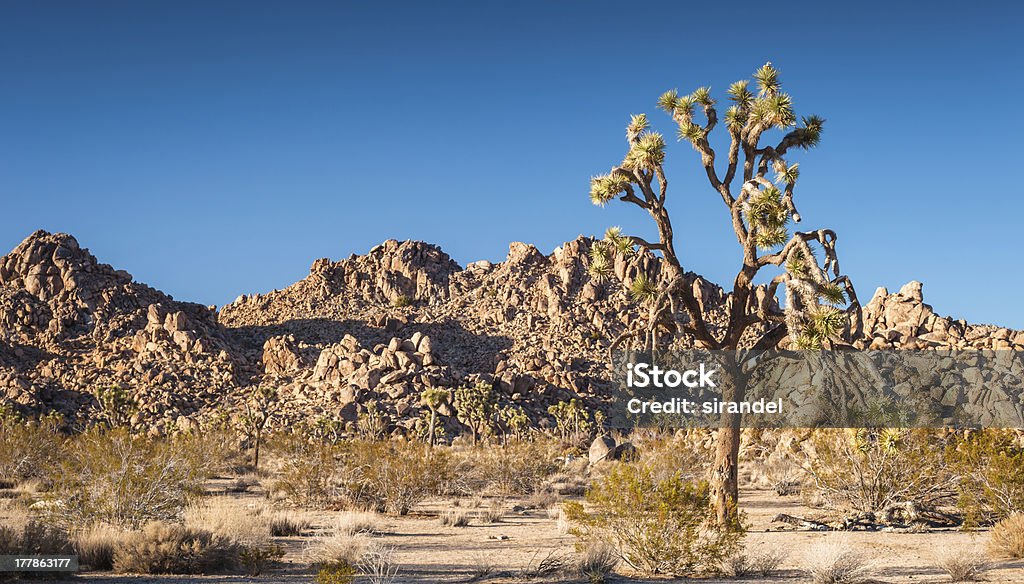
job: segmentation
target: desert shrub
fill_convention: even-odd
[[[80,565],[87,566],[94,570],[109,570],[113,568],[115,554],[129,534],[122,529],[107,525],[97,524],[81,530],[74,535],[74,549],[79,558]]]
[[[1024,514],[1014,514],[996,523],[992,528],[989,543],[990,549],[994,555],[1014,559],[1024,559]]]
[[[262,545],[254,545],[242,547],[239,556],[239,560],[249,576],[258,576],[269,566],[278,561],[285,555],[285,551],[282,546],[275,544],[264,544]]]
[[[449,452],[418,442],[360,442],[352,445],[345,458],[347,491],[350,501],[355,505],[366,504],[399,515],[405,515],[417,504],[427,497],[437,493],[449,471],[450,457]]]
[[[762,545],[756,550],[743,549],[725,559],[723,566],[723,573],[733,577],[743,577],[752,575],[769,576],[778,568],[788,555],[784,549]]]
[[[342,533],[348,535],[365,534],[369,535],[382,533],[383,529],[381,519],[377,514],[370,512],[354,510],[349,510],[339,515],[333,525],[333,530],[337,533]]]
[[[525,495],[537,492],[545,480],[557,471],[561,465],[558,459],[558,449],[554,444],[544,441],[513,441],[502,447],[478,449],[474,452],[478,471],[496,492],[502,496]]]
[[[577,502],[567,502],[564,507],[567,517],[575,524],[571,531],[584,542],[607,541],[614,545],[621,559],[634,569],[646,574],[670,574],[678,576],[704,575],[717,572],[723,559],[736,551],[744,534],[743,528],[738,524],[723,529],[716,525],[708,483],[683,480],[679,474],[656,480],[651,469],[641,464],[620,464],[592,485],[586,496],[590,512]]]
[[[367,547],[367,538],[362,535],[352,535],[342,532],[329,532],[317,536],[308,542],[303,551],[304,558],[310,563],[317,566],[344,565],[353,566],[357,565]]]
[[[566,571],[571,566],[570,557],[566,554],[557,549],[537,549],[531,556],[526,566],[516,571],[515,575],[518,580],[533,581]]]
[[[469,525],[471,521],[471,515],[467,512],[459,510],[447,510],[439,515],[439,522],[442,526],[459,527],[465,527]]]
[[[371,402],[361,411],[358,414],[356,426],[358,432],[362,439],[372,441],[379,440],[383,438],[387,431],[389,422],[387,415],[379,409],[376,403]]]
[[[614,546],[602,541],[593,541],[584,546],[575,566],[575,571],[577,575],[587,580],[588,584],[603,584],[619,562],[619,556]]]
[[[213,418],[203,424],[202,430],[179,435],[174,438],[181,447],[195,453],[195,458],[202,463],[204,472],[211,476],[229,476],[250,472],[252,468],[248,454],[243,448],[237,427],[226,410],[219,410]]]
[[[920,510],[932,509],[952,501],[955,497],[957,477],[944,463],[944,442],[936,433],[925,430],[887,429],[819,430],[813,433],[803,466],[814,482],[818,496],[830,507],[868,512],[884,512],[895,506],[910,504]]]
[[[700,434],[692,430],[678,433],[674,432],[669,433],[651,431],[634,433],[631,440],[639,451],[639,462],[651,470],[654,480],[663,480],[680,473],[683,479],[698,480],[705,479],[713,457],[711,450],[712,441],[704,440]]]
[[[822,543],[812,548],[805,557],[805,571],[813,584],[865,584],[871,581],[872,569],[867,559],[861,554],[852,550],[847,546],[841,543]]]
[[[949,449],[948,463],[962,476],[959,484],[957,506],[969,525],[996,521],[1015,513],[1024,512],[1024,447],[1012,431],[993,429],[985,429],[957,436]]]
[[[55,470],[65,440],[59,430],[60,421],[56,416],[45,417],[38,420],[24,420],[12,414],[0,412],[0,480],[12,486],[27,479],[42,479]]]
[[[373,543],[367,547],[358,564],[360,570],[370,584],[390,584],[396,580],[399,569],[393,558],[395,548],[382,545],[378,543]]]
[[[320,566],[314,578],[314,584],[351,584],[357,571],[349,563],[339,563],[325,564]]]
[[[0,555],[52,555],[73,553],[74,547],[66,531],[58,527],[46,524],[33,518],[29,518],[25,521],[16,525],[0,525]],[[26,577],[46,578],[64,576],[68,574],[60,572],[0,572],[0,581],[17,578]]]
[[[149,521],[174,519],[179,517],[185,506],[200,490],[203,477],[200,464],[194,460],[194,454],[176,447],[173,443],[130,435],[126,430],[116,429],[105,433],[93,430],[81,434],[71,443],[54,489],[60,504],[53,515],[55,520],[82,525],[101,522],[123,527],[136,528]]]
[[[114,570],[124,573],[153,574],[204,574],[236,570],[240,562],[241,547],[230,539],[207,531],[174,524],[151,522],[140,531],[127,538],[116,552],[114,559]]]
[[[938,555],[937,562],[940,568],[946,572],[952,582],[973,582],[982,580],[985,573],[990,569],[990,565],[985,556],[976,550],[966,550],[951,548],[947,548]]]
[[[299,513],[287,511],[277,511],[270,515],[268,527],[271,535],[275,537],[283,537],[300,535],[311,526],[309,519]]]
[[[271,447],[276,455],[283,461],[276,480],[272,488],[294,504],[311,508],[327,506],[337,500],[340,495],[337,484],[338,476],[338,447],[328,444],[311,442],[298,437],[283,437],[272,443]]]
[[[43,555],[49,555],[73,553],[73,544],[67,532],[62,528],[42,522],[31,517],[24,524],[12,526],[0,525],[0,555],[30,554]]]

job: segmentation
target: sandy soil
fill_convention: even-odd
[[[395,559],[402,567],[397,583],[518,582],[581,582],[567,577],[536,580],[525,579],[518,573],[554,550],[569,557],[573,552],[574,537],[559,533],[558,521],[550,518],[543,509],[528,509],[508,513],[502,523],[486,524],[475,521],[463,528],[440,527],[435,514],[451,507],[451,501],[431,501],[417,508],[413,516],[384,518],[385,533],[376,538],[384,544],[396,547]],[[983,549],[988,536],[986,532],[971,533],[954,530],[937,530],[921,533],[899,532],[815,532],[786,530],[770,521],[778,513],[809,514],[798,497],[780,497],[769,491],[746,490],[740,497],[751,527],[746,545],[755,546],[762,544],[784,547],[789,553],[777,576],[739,579],[703,580],[707,582],[806,582],[807,578],[801,570],[808,552],[821,542],[841,542],[871,557],[878,582],[948,582],[949,578],[938,566],[936,556],[951,550]],[[302,559],[302,549],[309,537],[279,538],[288,551],[283,564],[257,579],[239,576],[177,577],[138,577],[91,573],[81,575],[80,580],[93,584],[115,584],[155,582],[170,583],[201,582],[205,583],[264,582],[310,582],[314,573]],[[1024,583],[1024,562],[995,562],[995,567],[984,576],[988,582]],[[649,580],[630,578],[625,574],[614,577],[610,582],[670,582],[679,580]],[[330,523],[332,514],[324,512],[314,524],[314,530]],[[484,566],[490,568],[490,575],[481,577]],[[508,508],[524,502],[507,501]],[[490,503],[484,499],[481,510]]]

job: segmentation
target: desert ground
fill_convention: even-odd
[[[430,499],[416,506],[407,516],[375,515],[376,530],[368,539],[394,549],[393,562],[400,568],[394,583],[525,582],[583,582],[587,581],[570,573],[539,575],[533,573],[544,558],[560,558],[567,566],[576,552],[577,539],[567,532],[559,517],[530,498],[476,498]],[[772,575],[699,579],[703,582],[743,582],[776,583],[809,581],[804,569],[810,560],[807,555],[823,544],[833,543],[867,556],[874,582],[950,582],[950,578],[939,566],[942,557],[952,551],[985,550],[987,530],[936,529],[916,532],[906,529],[885,529],[874,531],[811,531],[792,528],[772,520],[780,513],[803,517],[814,516],[816,511],[807,507],[799,494],[781,496],[769,489],[747,488],[740,493],[748,524],[747,549],[765,547],[784,551],[785,557]],[[301,535],[273,538],[285,551],[283,558],[259,576],[227,575],[189,576],[142,576],[89,571],[76,575],[75,579],[93,584],[160,583],[310,582],[317,572],[304,553],[309,541],[335,524],[346,511],[304,511],[310,523]],[[266,504],[266,495],[258,484],[241,493],[231,491],[238,478],[221,478],[208,481],[205,496],[243,512]],[[992,561],[983,581],[1009,583],[1024,582],[1024,561]],[[641,578],[620,566],[607,582],[653,583],[691,581],[668,578]],[[454,510],[466,512],[472,519],[465,527],[441,526],[439,515]],[[499,522],[485,523],[479,517],[499,504],[504,513]]]

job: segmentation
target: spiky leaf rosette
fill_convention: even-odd
[[[605,242],[599,241],[591,247],[590,254],[590,264],[588,267],[588,272],[592,278],[600,284],[610,278],[614,273],[614,268],[610,250]]]
[[[604,240],[615,254],[627,258],[632,257],[636,252],[635,246],[630,238],[623,235],[621,228],[616,226],[608,229],[606,231]]]
[[[748,90],[749,82],[746,80],[739,80],[730,85],[727,92],[733,102],[741,109],[746,109],[751,106],[754,95]]]
[[[725,123],[731,131],[738,132],[746,124],[748,117],[746,111],[738,106],[730,106],[725,113]]]
[[[794,130],[793,135],[796,141],[795,146],[806,150],[817,146],[820,142],[822,130],[825,120],[818,116],[802,117],[802,122],[803,126]]]
[[[755,100],[752,114],[759,123],[766,127],[786,128],[794,125],[796,121],[796,116],[793,108],[792,99],[788,94],[778,93]]]
[[[751,229],[756,232],[755,241],[760,248],[766,249],[781,245],[788,239],[788,232],[785,227],[789,220],[789,211],[783,203],[782,192],[772,186],[756,192],[744,205],[744,214]]]
[[[665,142],[663,136],[656,132],[643,132],[632,147],[624,160],[624,166],[631,169],[651,171],[662,164],[665,158]]]
[[[691,96],[694,102],[703,106],[712,106],[715,104],[715,100],[711,96],[711,88],[706,86],[705,87],[701,87],[694,91]]]
[[[667,91],[660,96],[657,101],[657,107],[671,114],[673,113],[675,108],[678,97],[678,91],[674,89]]]
[[[635,302],[644,303],[651,301],[657,296],[657,288],[654,282],[649,279],[646,274],[640,274],[631,282],[629,293],[631,297]]]
[[[836,284],[830,282],[826,284],[822,285],[818,288],[818,293],[822,301],[834,306],[845,304],[847,299],[843,288]]]
[[[639,137],[641,133],[645,131],[649,126],[649,122],[646,114],[637,114],[631,116],[631,121],[627,128],[627,140],[631,143]]]
[[[759,88],[759,96],[773,95],[781,89],[781,83],[779,79],[779,71],[769,62],[764,65],[755,72],[753,76]]]
[[[795,163],[787,167],[783,167],[776,175],[776,182],[783,183],[790,185],[795,184],[799,177],[800,172],[799,169],[799,163]]]
[[[611,200],[627,191],[630,183],[626,178],[618,174],[600,175],[591,179],[590,198],[593,204],[602,206]]]

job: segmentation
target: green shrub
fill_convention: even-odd
[[[55,469],[65,439],[59,430],[60,422],[57,417],[47,417],[37,420],[24,420],[11,414],[0,414],[0,481],[15,484],[28,479],[46,479]]]
[[[557,446],[549,442],[525,442],[513,441],[502,447],[484,448],[471,450],[477,472],[481,474],[481,479],[490,485],[496,493],[503,496],[524,495],[532,494],[538,491],[545,480],[558,471],[561,465]]]
[[[54,519],[80,525],[103,523],[136,529],[149,521],[174,519],[179,517],[189,500],[200,491],[203,478],[201,462],[191,453],[178,447],[170,441],[132,436],[123,428],[106,432],[91,430],[78,436],[70,444],[55,489],[57,496],[62,503],[59,509],[54,508]]]
[[[336,502],[340,495],[337,484],[338,480],[339,463],[337,459],[339,448],[333,445],[307,441],[299,437],[285,437],[275,443],[275,452],[283,461],[277,478],[272,487],[294,504],[306,507],[323,507]]]
[[[605,541],[614,545],[621,559],[634,569],[645,574],[668,574],[687,577],[715,574],[719,571],[723,559],[735,553],[744,535],[744,529],[739,524],[725,528],[717,527],[707,482],[684,481],[679,475],[656,479],[650,468],[641,464],[620,464],[592,485],[586,495],[587,510],[578,502],[567,502],[564,508],[567,518],[575,524],[570,531],[585,543]]]
[[[984,429],[956,437],[949,449],[948,464],[962,476],[959,484],[957,506],[969,525],[994,522],[1013,514],[1024,512],[1024,448],[1011,430]]]
[[[818,494],[828,506],[838,509],[850,509],[866,512],[886,512],[898,505],[906,509],[907,502],[920,511],[932,509],[954,501],[958,478],[945,464],[945,440],[935,432],[929,430],[886,428],[887,429],[818,430],[812,434],[804,465],[813,480]]]
[[[350,564],[343,562],[320,565],[314,580],[314,584],[351,584],[357,571]]]
[[[417,504],[426,498],[437,493],[449,470],[450,456],[446,450],[432,448],[427,444],[416,442],[389,442],[385,443],[355,443],[346,462],[357,479],[359,494],[353,502],[358,503],[366,502],[394,514],[405,515]]]
[[[239,568],[241,550],[239,545],[224,536],[215,535],[208,531],[190,528],[177,524],[154,522],[146,525],[142,531],[132,534],[115,554],[114,570],[124,573],[151,574],[205,574],[230,571]]]

